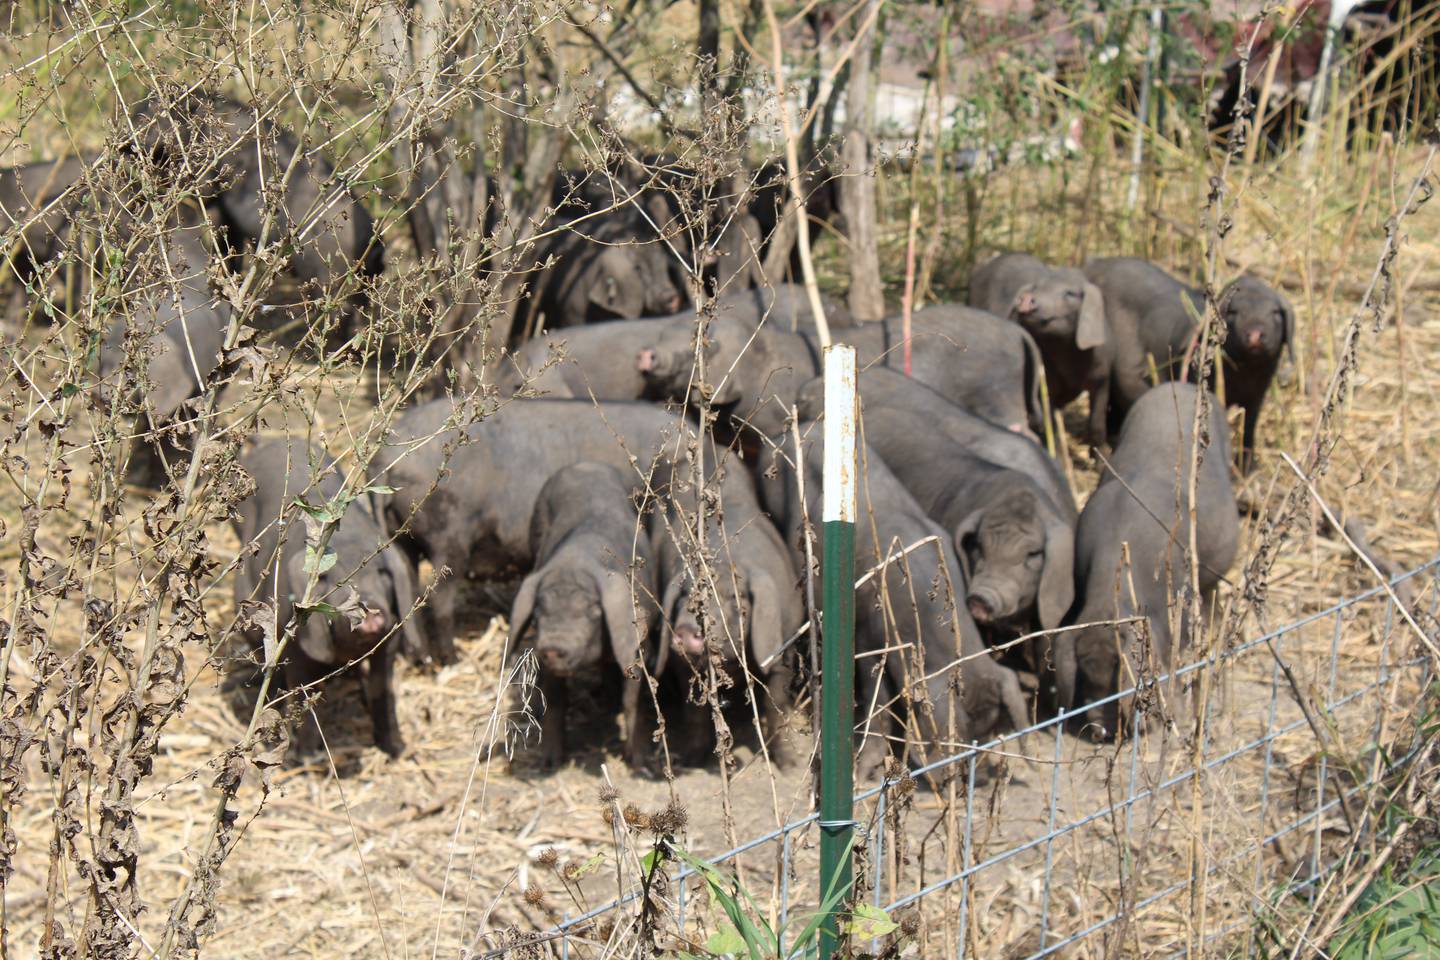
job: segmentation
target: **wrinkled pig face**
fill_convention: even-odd
[[[1289,338],[1289,333],[1292,321],[1289,304],[1269,286],[1255,277],[1243,276],[1232,283],[1221,296],[1221,314],[1227,327],[1226,351],[1233,356],[1276,357]]]
[[[314,594],[316,598],[343,612],[328,618],[328,630],[341,656],[348,659],[366,654],[388,636],[397,624],[393,601],[394,590],[388,573],[376,568],[379,561],[372,561],[356,573],[353,565],[340,563],[317,575]],[[297,594],[305,589],[310,574],[303,569],[304,558],[302,554],[295,557],[291,575]],[[352,599],[358,602],[358,609],[351,605]],[[323,620],[319,613],[311,615]]]
[[[1011,306],[1011,318],[1017,320],[1033,334],[1056,337],[1074,338],[1085,294],[1085,281],[1083,275],[1073,270],[1054,270],[1043,279],[1022,286]]]
[[[538,657],[547,670],[559,676],[564,676],[593,667],[599,663],[602,653],[603,614],[598,589],[591,578],[560,573],[546,577],[537,593],[534,620],[536,632],[535,650]]]
[[[699,377],[695,369],[694,326],[665,323],[666,328],[653,345],[641,349],[636,358],[637,369],[650,381],[660,386],[667,396],[675,400],[686,400],[691,390],[698,390]],[[748,344],[751,332],[744,324],[722,316],[714,319],[707,330],[704,346],[705,376],[715,391],[710,400],[717,404],[730,403],[740,398],[740,388],[731,370]]]
[[[669,266],[669,248],[661,241],[643,243],[636,251],[638,274],[644,286],[644,307],[646,315],[659,316],[674,314],[684,306],[687,298],[672,278]]]
[[[981,624],[1007,621],[1027,613],[1034,608],[1045,561],[1045,531],[1038,515],[1038,506],[1032,493],[1013,496],[994,505],[982,515],[973,534],[963,536],[960,546],[969,561],[970,575],[967,587],[967,605],[973,618]]]
[[[672,651],[694,660],[709,651],[729,662],[743,657],[749,618],[748,589],[742,573],[717,566],[715,573],[715,590],[710,590],[707,584],[689,583],[676,599],[667,631]]]

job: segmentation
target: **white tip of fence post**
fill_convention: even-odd
[[[857,515],[857,370],[855,348],[842,344],[836,344],[825,349],[824,361],[825,418],[824,427],[823,522],[839,521],[855,523]]]

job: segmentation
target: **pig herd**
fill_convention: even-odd
[[[547,767],[564,762],[576,691],[613,697],[626,761],[639,771],[707,761],[730,729],[750,729],[773,762],[785,764],[792,705],[813,662],[807,598],[821,551],[822,351],[810,300],[799,287],[761,283],[756,265],[767,219],[760,208],[735,219],[734,243],[717,251],[712,297],[698,310],[669,271],[666,246],[624,221],[593,218],[555,240],[551,265],[531,284],[527,339],[513,344],[485,410],[439,398],[404,410],[359,479],[300,438],[262,438],[241,459],[256,488],[233,518],[242,549],[234,587],[251,649],[232,669],[249,683],[275,638],[289,636],[272,693],[318,684],[341,669],[359,669],[378,747],[395,756],[404,750],[392,681],[395,657],[453,663],[464,580],[519,582],[510,611],[509,663],[533,656],[543,697],[538,758]],[[897,749],[928,757],[1065,709],[1090,737],[1124,733],[1131,711],[1116,693],[1165,667],[1199,627],[1193,616],[1234,561],[1239,527],[1231,474],[1252,464],[1261,405],[1294,329],[1291,305],[1258,277],[1239,276],[1215,302],[1144,260],[1111,257],[1065,268],[1006,252],[973,272],[967,304],[940,304],[873,323],[852,323],[841,306],[821,299],[832,338],[857,348],[862,422],[856,601],[859,777],[874,778]],[[140,328],[151,338],[148,416],[158,425],[204,384],[229,317],[211,289],[200,216],[222,226],[238,251],[264,230],[243,149],[236,167],[209,189],[205,206],[166,238],[194,281],[155,303],[150,323],[117,326],[98,353],[102,380]],[[63,206],[43,203],[78,179],[77,160],[0,172],[0,206],[25,236],[12,270],[35,269],[65,241]],[[339,271],[383,269],[370,220],[358,199],[298,246],[289,268],[303,281],[326,283]],[[1098,486],[1079,510],[1065,470],[1035,438],[1058,428],[1051,414],[1087,395],[1086,438],[1102,468]],[[280,210],[307,209],[330,170],[280,130],[271,136],[300,168]],[[1206,384],[1198,385],[1205,311],[1224,320],[1224,338]],[[209,97],[209,122],[245,129],[233,103]],[[1239,457],[1232,458],[1224,405],[1243,408]],[[171,109],[163,126],[198,128]]]

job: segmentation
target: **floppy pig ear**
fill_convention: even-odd
[[[659,611],[661,638],[657,646],[656,660],[651,673],[658,677],[663,673],[668,663],[670,651],[670,639],[669,632],[673,629],[683,594],[684,582],[684,571],[677,569],[668,580],[662,593]]]
[[[642,620],[637,622],[626,576],[615,571],[600,571],[596,581],[600,592],[602,609],[613,655],[622,672],[627,671],[630,666],[643,652],[643,642],[649,626]]]
[[[1018,327],[1026,357],[1025,378],[1027,413],[1030,421],[1029,427],[1043,435],[1046,412],[1042,400],[1041,389],[1045,376],[1045,371],[1043,357],[1036,342],[1023,327]],[[1022,425],[1012,425],[1010,429],[1023,433]],[[1031,438],[1038,440],[1038,435]]]
[[[311,610],[293,640],[306,656],[320,663],[333,663],[335,659],[334,642],[330,622],[326,615],[316,610]],[[297,600],[301,599],[310,575],[304,570],[305,551],[297,550],[288,557],[286,576],[289,582],[289,592],[293,593]],[[317,594],[323,589],[317,580]],[[295,607],[293,616],[299,616],[299,610]]]
[[[533,613],[542,571],[537,570],[524,578],[512,606],[510,618],[509,646],[513,649],[523,635]]]
[[[748,627],[751,653],[763,674],[768,674],[774,667],[786,638],[784,634],[782,607],[783,602],[778,587],[769,575],[760,573],[750,578],[750,620]]]
[[[421,662],[432,659],[432,652],[419,627],[420,610],[416,602],[415,576],[409,562],[400,549],[392,544],[381,551],[380,560],[390,575],[394,597],[394,615],[401,623],[403,652],[413,662]]]
[[[1042,629],[1050,630],[1057,627],[1074,602],[1074,533],[1068,524],[1056,522],[1046,526],[1043,567],[1037,595],[1037,612]]]
[[[1105,306],[1102,293],[1096,285],[1086,282],[1084,286],[1081,308],[1076,329],[1076,345],[1078,349],[1087,350],[1102,346],[1106,340]]]
[[[965,548],[965,540],[977,532],[981,521],[982,511],[976,509],[962,519],[955,529],[954,534],[953,544],[960,563],[963,576],[968,581],[971,576],[968,554]]]
[[[1282,337],[1285,344],[1290,363],[1295,363],[1294,348],[1294,336],[1295,316],[1293,308],[1286,297],[1280,296],[1282,315]]]
[[[591,278],[592,282],[587,295],[590,302],[621,317],[637,317],[642,315],[644,292],[631,259],[634,255],[633,251],[619,246],[612,246],[605,250],[596,261]]]
[[[323,664],[331,664],[336,662],[335,646],[330,622],[325,614],[312,610],[307,617],[303,626],[296,637],[301,651],[309,658]]]

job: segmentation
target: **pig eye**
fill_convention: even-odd
[[[1083,299],[1081,292],[1074,290],[1067,290],[1065,293],[1065,298],[1069,301],[1079,301]]]
[[[1038,569],[1043,566],[1044,556],[1044,552],[1042,548],[1028,553],[1025,560],[1027,567],[1034,569]]]

